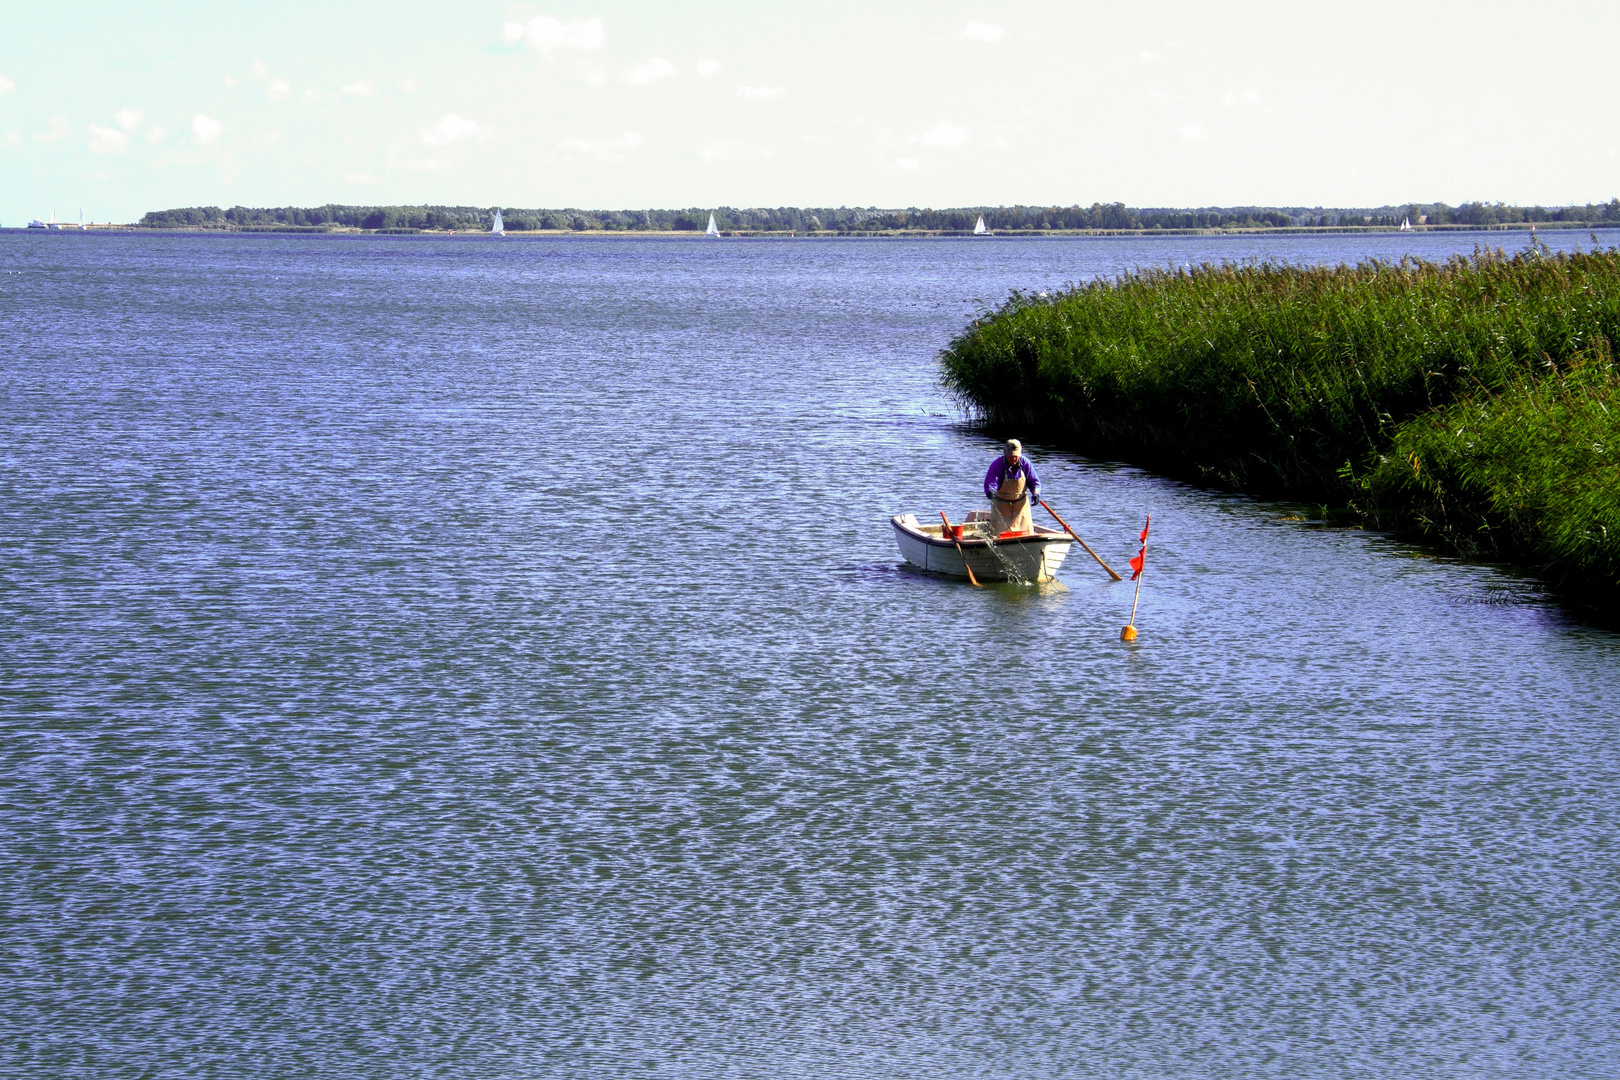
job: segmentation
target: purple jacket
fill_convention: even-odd
[[[1005,480],[1018,473],[1022,473],[1025,479],[1026,490],[1029,494],[1032,504],[1038,496],[1040,482],[1028,457],[1021,455],[1017,467],[1008,467],[1004,455],[998,455],[990,466],[984,481],[984,490],[987,498],[993,498],[997,490]]]

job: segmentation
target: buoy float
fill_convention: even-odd
[[[1137,636],[1136,628],[1132,625],[1126,625],[1121,632],[1120,639],[1124,642],[1132,642],[1136,640]]]

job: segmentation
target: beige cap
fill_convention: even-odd
[[[1022,445],[1020,441],[1016,439],[1008,439],[1005,444],[1006,448],[1013,451],[1021,452],[1022,449]]]

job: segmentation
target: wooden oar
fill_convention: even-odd
[[[961,558],[970,581],[976,587],[982,587],[981,583],[977,580],[970,566],[959,541],[955,541],[956,547]],[[951,535],[951,526],[945,513],[941,510],[940,514],[944,523],[946,534]]]
[[[1040,500],[1040,505],[1057,520],[1074,540],[1080,544],[1115,581],[1122,581],[1122,577],[1104,562],[1067,524],[1044,500]]]

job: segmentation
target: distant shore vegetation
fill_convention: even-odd
[[[944,384],[996,434],[1031,434],[1094,456],[1123,460],[1257,495],[1315,501],[1330,521],[1339,507],[1369,526],[1408,534],[1463,556],[1518,561],[1584,603],[1615,613],[1620,606],[1620,248],[1553,254],[1539,244],[1513,256],[1487,249],[1439,263],[1412,260],[1323,267],[1211,264],[1188,269],[1143,271],[1045,296],[1017,295],[964,330],[942,354]]]
[[[608,210],[499,208],[507,232],[703,232],[712,213],[718,229],[726,233],[862,234],[971,232],[982,215],[987,229],[998,234],[1091,232],[1322,229],[1391,229],[1409,222],[1414,228],[1483,228],[1547,226],[1620,226],[1620,197],[1605,203],[1548,207],[1474,202],[1456,206],[1436,202],[1363,208],[1281,207],[1132,208],[1121,204],[890,209],[849,207],[708,208]],[[360,230],[390,232],[490,231],[496,208],[457,206],[358,206],[331,204],[314,207],[187,207],[147,212],[137,224],[142,227],[268,231]]]

